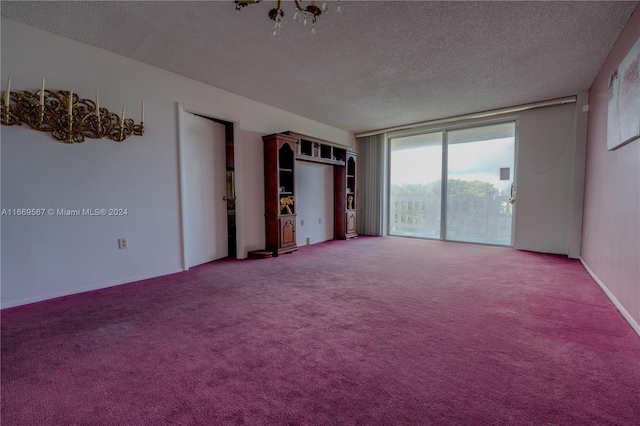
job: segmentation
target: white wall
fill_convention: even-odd
[[[573,174],[571,216],[568,257],[572,258],[579,258],[581,252],[584,199],[586,168],[586,156],[589,98],[588,92],[582,92],[577,95],[576,105],[574,114],[575,126],[575,136],[576,140],[573,161]]]
[[[334,239],[334,173],[333,166],[313,163],[298,160],[296,164],[296,186],[297,240],[298,246],[306,245],[308,237],[311,244]]]
[[[640,335],[640,140],[636,140],[613,151],[607,151],[608,83],[611,75],[640,37],[640,6],[638,6],[609,54],[589,92],[590,109],[588,131],[583,234],[581,257],[599,283],[634,328]]]
[[[83,97],[93,99],[96,91],[100,92],[100,105],[120,114],[123,104],[127,105],[127,115],[138,121],[140,100],[145,99],[145,135],[118,143],[108,140],[87,140],[84,144],[68,145],[54,140],[50,134],[32,130],[25,126],[1,127],[1,208],[127,208],[128,217],[1,217],[2,256],[1,295],[2,308],[179,271],[182,267],[181,248],[178,140],[178,103],[195,106],[202,111],[235,123],[235,147],[239,245],[239,254],[244,258],[248,250],[264,248],[264,208],[262,135],[291,130],[355,147],[353,134],[298,116],[106,51],[14,22],[2,17],[1,80],[12,76],[12,90],[37,90],[44,75],[49,89],[71,90]],[[129,249],[117,250],[118,237],[128,237]]]
[[[580,207],[582,200],[574,196],[574,184],[580,180],[574,177],[575,162],[584,164],[584,159],[576,158],[576,120],[574,116],[576,112],[576,104],[567,104],[558,106],[541,108],[520,112],[518,120],[517,173],[517,196],[513,242],[514,248],[547,253],[568,254],[573,226],[580,228],[581,215],[574,215],[574,198]],[[573,243],[579,244],[579,238]],[[583,139],[580,144],[585,144]]]

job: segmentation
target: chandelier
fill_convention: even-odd
[[[319,17],[322,13],[327,14],[328,10],[327,2],[325,0],[321,7],[316,6],[316,1],[314,0],[309,1],[307,5],[304,5],[302,0],[294,0],[295,12],[293,19],[296,22],[302,22],[305,27],[307,24],[307,18],[309,17],[312,23],[311,33],[316,34],[315,26],[318,15]],[[276,0],[273,8],[268,13],[269,18],[275,21],[274,27],[273,36],[278,36],[284,15],[284,12],[281,7],[281,0]],[[259,3],[263,0],[234,0],[236,10],[238,10],[249,5]],[[337,13],[341,13],[341,1],[337,0]]]

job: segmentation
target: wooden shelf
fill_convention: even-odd
[[[306,135],[291,131],[287,131],[282,133],[283,134],[287,135],[303,140],[323,145],[327,145],[347,151],[354,150],[351,147],[333,142],[321,139]]]
[[[287,206],[292,213],[283,214],[282,199],[295,196],[295,155],[297,147],[297,139],[285,135],[276,134],[263,136],[264,154],[265,214],[265,251],[255,251],[252,255],[260,258],[267,257],[267,252],[271,253],[274,257],[297,250],[295,234],[296,218],[295,214],[296,208],[295,202],[292,198]]]
[[[296,160],[311,162],[341,166],[345,166],[345,161],[331,159],[311,156],[303,154],[296,154]]]
[[[248,252],[248,257],[254,259],[260,259],[271,258],[273,254],[272,251],[262,250],[254,250]]]

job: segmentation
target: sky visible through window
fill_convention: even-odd
[[[509,190],[513,176],[514,148],[514,137],[503,138],[461,143],[456,143],[448,145],[448,179],[457,179],[467,181],[477,180],[493,184],[503,194]],[[392,143],[391,182],[396,185],[411,184],[425,184],[441,180],[442,147],[438,144],[432,144],[425,146],[399,150],[393,150]],[[510,167],[510,181],[500,181],[500,168]]]

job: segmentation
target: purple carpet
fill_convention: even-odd
[[[222,260],[182,273],[1,311],[1,378],[2,425],[350,425],[640,425],[640,339],[577,260],[503,248],[411,239],[362,237],[352,241],[333,241],[302,248],[298,253],[265,260]]]

